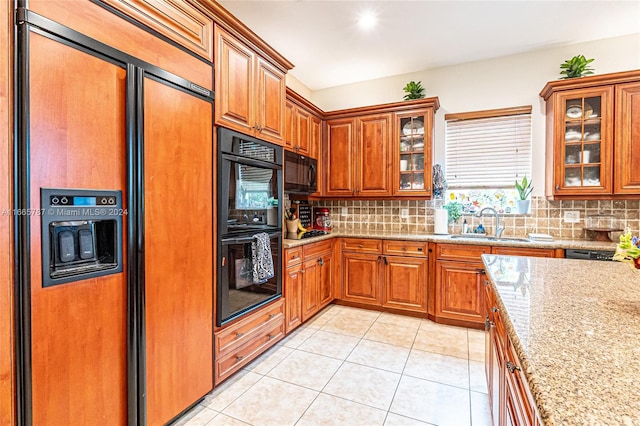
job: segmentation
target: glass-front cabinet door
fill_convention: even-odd
[[[560,195],[569,195],[610,194],[612,190],[612,155],[613,133],[613,87],[570,91],[558,95],[555,106],[556,115],[555,146],[556,159],[555,176],[555,194]]]
[[[414,195],[424,197],[431,197],[432,175],[431,168],[432,158],[433,122],[433,108],[426,108],[407,112],[396,113],[395,132],[395,140],[394,195]]]

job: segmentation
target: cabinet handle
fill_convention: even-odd
[[[560,185],[556,185],[555,188],[556,191],[560,190]]]
[[[256,121],[253,127],[253,129],[256,129],[257,131],[258,127],[258,123]]]
[[[434,252],[433,251],[433,249],[429,248],[428,251],[430,253]]]
[[[358,244],[358,248],[363,248],[363,244]]]
[[[270,314],[268,318],[268,320],[270,320],[274,318],[275,316],[276,318],[276,314]]]
[[[238,362],[239,362],[244,359],[244,356],[236,356],[235,358],[237,363]]]
[[[431,188],[429,187],[427,187],[426,190],[426,192],[431,192]]]
[[[295,256],[291,257],[291,260],[294,260],[299,259],[299,256]]]
[[[380,263],[382,256],[379,255],[377,259],[377,262]]]
[[[484,280],[484,285],[487,286],[491,283],[487,280]]]
[[[476,272],[481,275],[485,275],[486,273],[485,269],[477,269]]]
[[[489,319],[487,316],[485,319],[485,331],[489,331],[491,327],[493,324]]]
[[[494,307],[491,308],[491,312],[495,313],[500,311],[499,310],[498,308],[494,306]]]
[[[318,264],[321,266],[325,265],[324,264],[324,262],[323,258],[319,258],[318,260]]]
[[[304,270],[300,270],[300,273],[303,274],[307,271]]]
[[[236,333],[236,339],[242,337],[244,334],[245,333],[237,332]]]
[[[269,334],[268,337],[269,340],[271,340],[277,336],[273,334]]]
[[[383,256],[384,264],[387,265],[388,265],[388,262],[386,256]]]
[[[517,366],[513,363],[511,361],[507,361],[506,366],[510,373],[514,373],[516,371],[521,371],[521,368]]]
[[[421,252],[423,251],[423,248],[421,247],[420,246],[417,250]]]

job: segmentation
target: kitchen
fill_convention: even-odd
[[[287,76],[287,83],[295,92],[289,91],[289,98],[296,110],[307,114],[309,134],[313,135],[318,130],[322,139],[322,124],[325,124],[320,120],[321,127],[313,126],[318,122],[312,119],[326,111],[329,115],[344,108],[379,105],[401,100],[401,88],[410,80],[421,80],[427,88],[427,99],[438,97],[438,106],[433,102],[430,105],[422,105],[428,109],[431,108],[435,122],[433,122],[433,164],[444,163],[445,115],[462,111],[477,111],[521,105],[532,105],[532,139],[534,146],[532,155],[532,179],[537,184],[530,217],[507,217],[505,235],[524,237],[531,232],[551,233],[561,240],[583,239],[582,223],[572,224],[560,219],[565,217],[565,211],[578,211],[582,220],[587,216],[604,210],[605,213],[622,213],[633,225],[632,231],[638,234],[637,201],[602,197],[598,201],[566,198],[554,201],[546,201],[543,181],[545,182],[545,154],[542,148],[545,138],[546,123],[544,119],[545,101],[538,95],[546,83],[558,79],[558,66],[565,59],[583,50],[588,56],[598,58],[594,64],[598,75],[640,68],[638,33],[606,40],[592,41],[576,45],[534,51],[497,59],[489,59],[473,63],[473,73],[467,71],[469,65],[454,65],[449,67],[435,68],[425,72],[310,92],[302,84]],[[213,168],[215,150],[209,156],[203,146],[184,147],[184,152],[170,151],[168,159],[157,154],[152,149],[145,150],[139,146],[130,152],[120,152],[120,162],[106,163],[100,172],[111,176],[110,180],[98,180],[87,186],[71,185],[74,182],[51,180],[47,173],[36,176],[39,167],[45,172],[50,166],[39,166],[34,159],[31,179],[39,187],[81,188],[137,188],[126,183],[122,175],[143,180],[147,190],[137,194],[123,191],[124,206],[134,210],[135,203],[144,205],[146,214],[134,219],[128,218],[122,222],[134,234],[125,238],[130,254],[140,249],[138,238],[144,234],[147,239],[142,246],[146,259],[127,258],[123,270],[135,277],[130,276],[130,282],[147,283],[147,306],[141,304],[140,293],[132,294],[131,301],[139,307],[148,308],[146,334],[124,337],[130,324],[139,333],[145,330],[144,325],[131,324],[131,320],[142,317],[129,314],[127,319],[126,297],[122,296],[127,287],[121,279],[109,287],[116,291],[108,295],[121,307],[117,325],[111,331],[116,334],[118,350],[125,354],[127,346],[136,348],[135,339],[147,339],[148,349],[157,348],[158,352],[147,353],[147,388],[154,389],[153,380],[160,380],[160,370],[153,364],[154,356],[163,352],[163,347],[172,347],[172,342],[182,338],[178,329],[173,331],[177,334],[165,335],[161,325],[163,309],[169,308],[161,304],[164,297],[184,297],[184,306],[194,307],[195,305],[189,305],[197,300],[208,299],[211,303],[212,284],[209,278],[208,290],[204,276],[209,275],[206,268],[191,271],[192,276],[183,271],[184,265],[193,262],[192,265],[206,264],[221,249],[212,248],[216,241],[216,230],[204,221],[182,225],[173,222],[174,215],[183,218],[194,216],[189,213],[193,208],[203,216],[215,217],[216,200],[203,201],[204,194],[211,194],[216,184],[216,176],[211,176],[208,182],[206,179],[190,182],[195,191],[187,193],[179,190],[172,190],[172,203],[162,191],[153,191],[153,184],[170,189],[172,182],[186,182],[187,177],[178,172],[178,175],[165,177],[167,180],[156,183],[163,175],[152,175],[153,170],[166,170],[169,167],[178,171],[182,169],[171,160],[197,157],[202,160],[195,165],[191,164],[183,167],[193,169],[194,166],[203,170]],[[224,121],[224,106],[237,107],[237,104],[224,104],[224,89],[218,87],[220,79],[213,81],[211,69],[206,70],[207,61],[203,61],[192,54],[184,54],[185,51],[166,41],[168,39],[149,36],[150,33],[129,22],[143,19],[141,16],[145,14],[132,15],[130,10],[115,15],[114,9],[106,9],[95,4],[82,5],[76,11],[69,10],[64,1],[49,8],[46,2],[31,1],[29,6],[36,14],[61,22],[78,32],[100,41],[108,46],[113,46],[131,56],[119,56],[117,60],[130,64],[142,71],[133,71],[149,77],[141,82],[145,96],[153,96],[146,101],[167,99],[168,93],[157,85],[157,80],[167,81],[167,75],[147,64],[155,65],[195,84],[195,90],[179,78],[169,79],[172,87],[196,91],[198,87],[203,88],[197,95],[181,100],[181,108],[189,108],[191,114],[201,114],[206,117],[212,97],[207,90],[215,92],[215,116],[213,119],[218,124]],[[393,253],[394,248],[389,246],[394,241],[377,239],[375,231],[392,231],[398,240],[407,240],[399,237],[407,234],[432,234],[435,200],[424,199],[349,199],[349,197],[320,199],[311,202],[315,206],[325,206],[331,210],[333,225],[337,230],[359,229],[358,232],[347,237],[375,237],[356,242],[353,251],[357,251],[358,244],[375,241],[376,247],[371,249],[375,258],[388,254],[387,258],[393,262],[395,256]],[[20,422],[25,420],[24,415],[28,412],[22,404],[29,403],[29,399],[20,399],[20,404],[14,400],[16,385],[21,395],[28,395],[23,380],[28,370],[21,361],[24,351],[30,349],[21,341],[22,336],[12,333],[17,325],[14,321],[24,321],[24,316],[14,320],[12,316],[12,300],[29,303],[24,292],[28,287],[23,287],[23,290],[15,289],[13,281],[19,279],[13,274],[20,275],[21,283],[28,278],[24,270],[14,269],[12,253],[15,253],[16,258],[28,259],[29,253],[19,240],[14,244],[9,236],[14,235],[12,228],[15,224],[18,231],[30,228],[22,221],[11,222],[12,216],[3,216],[3,253],[7,253],[2,269],[2,419],[11,424],[17,418]],[[240,23],[231,14],[207,2],[202,2],[216,11],[214,21],[224,22],[221,29],[229,32],[231,41],[235,38],[240,38],[259,53],[256,57],[252,51],[250,65],[266,76],[266,89],[270,94],[284,92],[284,86],[277,84],[277,77],[293,65],[268,44],[274,42],[250,22],[244,22],[267,42],[266,44]],[[116,385],[119,390],[126,386],[126,392],[120,393],[119,408],[115,409],[123,419],[128,416],[131,423],[132,407],[140,403],[144,389],[145,373],[140,371],[132,375],[132,369],[144,368],[144,364],[135,362],[136,357],[145,358],[143,351],[131,356],[121,355],[116,362],[118,371],[124,371],[125,364],[129,366],[129,374],[118,374]],[[3,147],[8,160],[16,154],[16,162],[22,158],[13,146],[14,132],[9,124],[20,117],[20,111],[13,112],[11,99],[23,99],[16,93],[14,94],[10,81],[13,75],[10,66],[14,62],[11,56],[3,58],[3,86],[0,98],[3,100],[2,119],[4,132],[8,136]],[[260,117],[261,130],[250,129],[254,124],[252,120],[243,133],[283,145],[282,137],[278,143],[276,134],[284,129],[284,124],[279,128],[279,121],[271,117]],[[214,28],[203,24],[203,34],[209,35],[199,46],[188,37],[187,50],[198,50],[200,57],[208,57],[208,63],[221,63],[215,55],[220,53],[213,47],[216,43],[213,38]],[[198,318],[191,317],[182,330],[190,328],[189,321],[205,324],[209,315],[209,326],[203,326],[200,336],[194,336],[194,340],[205,342],[212,334],[218,334],[217,324],[213,324],[212,313],[207,314],[212,308],[205,303],[197,304]],[[339,265],[343,248],[338,249],[338,244],[331,246],[316,246],[317,250],[314,254],[308,245],[298,246],[310,252],[308,259],[316,262],[320,259],[326,265]],[[162,111],[155,116],[149,113],[153,109],[145,108],[145,135],[149,139],[176,130],[170,127],[162,128]],[[177,251],[173,254],[174,245],[192,247],[193,239],[189,237],[193,227],[211,232],[198,232],[197,235],[210,235],[211,241],[201,240],[202,247],[193,247],[193,253],[199,253],[193,257],[181,258]],[[171,287],[171,280],[166,280],[167,276],[180,276],[184,282],[192,280],[203,283],[200,293],[191,298],[181,294],[184,293],[179,286]],[[11,192],[4,192],[2,198],[8,201],[2,205],[18,207],[29,205],[33,208],[40,206],[40,190],[31,190],[31,203],[18,198],[19,191],[15,193],[16,202],[11,202]],[[197,400],[183,401],[159,415],[159,418],[146,418],[149,424],[165,423]],[[108,24],[106,27],[122,28],[122,37],[113,34],[103,34],[94,24],[92,29],[91,20],[94,14]],[[35,354],[41,359],[33,366],[41,369],[32,371],[36,384],[48,379],[42,374],[42,348],[34,346]],[[8,19],[3,20],[2,45],[14,48],[10,35],[13,30],[12,22]],[[4,189],[10,188],[14,178],[10,163],[7,160],[3,166]],[[26,20],[35,27],[57,32],[60,29],[47,23],[44,25],[37,17],[26,16]],[[163,403],[150,396],[146,408],[150,416],[162,411],[156,407]],[[286,325],[271,323],[264,330],[264,337],[272,335],[271,331],[277,329],[286,334]],[[206,123],[199,129],[197,138],[215,138],[211,133],[211,124],[208,129]],[[201,24],[212,20],[205,10],[191,11],[192,16],[198,16]],[[63,300],[42,300],[43,294],[34,293],[34,304],[43,302],[45,307],[48,303],[68,303]],[[31,226],[33,244],[39,244],[39,235],[34,232],[40,228],[38,217]],[[43,324],[37,325],[42,318],[33,317],[34,331],[46,335],[47,331]],[[334,297],[340,292],[340,272],[335,275],[332,289]],[[151,48],[143,44],[135,49],[127,39],[149,40]],[[237,125],[242,119],[251,119],[232,110],[231,119]],[[349,119],[355,115],[346,111],[326,119]],[[39,80],[32,80],[32,92],[35,88],[49,94],[46,84],[35,85]],[[423,253],[427,251],[432,243],[437,246],[438,240],[424,239]],[[213,387],[212,383],[207,390],[206,379],[195,393],[201,392],[200,397]],[[230,356],[243,356],[242,354],[231,355],[235,350],[227,348],[221,359],[231,359]],[[114,130],[112,137],[115,140],[122,137],[124,127]],[[211,371],[206,373],[206,367],[200,375],[209,375],[209,380],[213,381],[213,362],[209,361]],[[46,398],[34,393],[36,404],[48,404]],[[189,130],[183,127],[180,138],[193,139],[194,135],[187,134]],[[318,240],[313,245],[339,238],[342,234],[334,232],[329,240]],[[283,314],[284,307],[276,314],[275,321],[284,318],[288,322],[287,314]],[[162,206],[170,205],[176,208],[172,212],[161,214]],[[143,28],[152,27],[156,35],[162,27],[153,27],[158,21],[152,21]],[[18,126],[15,137],[26,141],[26,136]],[[222,349],[218,343],[211,342],[210,353]],[[457,224],[451,227],[449,233],[459,233],[461,224]],[[32,120],[39,111],[37,108],[37,103],[32,103]],[[41,43],[40,34],[31,36],[33,43]],[[135,262],[138,272],[128,269],[127,264]],[[120,120],[127,115],[123,108],[117,117],[111,117]],[[397,220],[402,209],[408,210],[406,217]],[[105,48],[102,54],[111,57],[116,54]],[[6,16],[12,16],[11,4],[7,4]],[[199,365],[208,364],[205,358],[193,362]],[[122,168],[128,160],[129,164],[138,164],[138,167]],[[78,67],[87,64],[83,58],[78,58]],[[489,251],[506,245],[504,243],[496,243]],[[430,277],[434,275],[435,266],[429,265]],[[54,321],[56,312],[45,318],[48,321]],[[39,159],[40,164],[49,164],[46,157]],[[129,402],[128,414],[121,407],[126,405],[127,398]],[[173,145],[168,141],[162,146],[168,150]],[[179,230],[177,234],[167,233],[168,228]],[[557,247],[551,245],[541,247],[556,251]],[[22,312],[25,315],[25,305],[13,312]],[[154,275],[154,268],[167,267]],[[231,4],[222,4],[235,14]],[[326,177],[328,174],[321,169],[318,176]],[[32,271],[41,270],[38,264],[32,266]],[[286,295],[286,276],[284,282],[285,303],[288,299]],[[74,42],[84,43],[86,40],[77,37]],[[49,49],[46,44],[39,46],[44,52]],[[403,114],[402,107],[391,114]],[[72,173],[74,176],[84,173],[81,169]],[[175,240],[178,235],[186,236],[185,240]],[[12,350],[15,343],[23,352]],[[144,156],[144,164],[140,167],[140,156]],[[33,128],[43,134],[47,129]],[[61,358],[55,362],[63,362],[64,354],[59,354]],[[144,271],[144,260],[157,263],[148,263]],[[104,46],[90,46],[93,51]],[[162,293],[172,287],[172,294]],[[427,292],[428,297],[436,296],[434,292]],[[78,296],[96,295],[90,289],[88,294]],[[100,138],[98,133],[91,134],[93,138]],[[289,242],[288,249],[297,249]],[[47,63],[44,62],[40,66],[46,70]],[[145,407],[139,406],[139,411],[144,413]],[[102,151],[89,155],[104,155]],[[415,258],[420,255],[417,245]],[[289,204],[281,203],[279,207],[283,208]],[[246,55],[246,50],[235,50]],[[330,166],[319,161],[319,166]],[[107,280],[108,278],[99,278],[93,281]],[[197,351],[206,351],[206,345]],[[65,396],[61,394],[60,407]],[[307,256],[301,252],[306,264]],[[431,255],[427,262],[435,261]],[[199,375],[195,370],[188,374]],[[36,179],[43,179],[41,186]],[[216,73],[220,72],[220,67],[216,66]],[[519,73],[513,73],[513,69],[519,69]],[[224,127],[234,128],[232,123]],[[99,375],[100,367],[94,372]],[[109,174],[109,168],[116,172]],[[311,308],[307,315],[313,315]],[[30,64],[37,69],[38,64]],[[282,114],[282,124],[286,114]],[[98,352],[96,356],[106,356]],[[83,101],[89,104],[90,98]],[[187,150],[192,149],[200,155]],[[285,257],[283,267],[287,266]],[[304,120],[304,114],[298,114]],[[60,124],[58,129],[66,127]],[[373,222],[371,216],[377,216]],[[154,230],[152,234],[145,230]],[[324,274],[318,272],[318,278]],[[185,403],[178,409],[177,405]],[[105,122],[104,129],[109,127]],[[117,277],[118,273],[109,277]],[[171,398],[168,393],[164,397]],[[159,283],[158,288],[153,283]],[[56,288],[63,289],[64,285]],[[9,48],[2,50],[9,52]],[[14,382],[19,377],[21,380]],[[477,226],[477,222],[471,224]]]

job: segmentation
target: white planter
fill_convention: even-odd
[[[521,214],[526,214],[530,213],[530,206],[531,200],[527,199],[529,200],[516,200],[516,213]]]

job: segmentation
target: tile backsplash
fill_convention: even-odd
[[[609,214],[614,216],[618,224],[623,228],[629,227],[636,236],[640,229],[640,201],[583,200],[577,201],[549,201],[543,197],[532,197],[531,213],[526,215],[504,215],[504,236],[525,237],[529,233],[546,233],[560,239],[591,239],[584,229],[586,217],[599,214]],[[408,232],[434,233],[434,209],[439,208],[444,204],[444,200],[324,200],[311,202],[315,206],[329,207],[335,228],[342,229],[377,230]],[[482,222],[488,233],[493,233],[494,218],[490,215],[479,218],[472,215],[463,215],[456,224],[449,224],[449,234],[461,233],[463,220],[466,219],[469,227],[474,227]],[[580,223],[565,223],[564,212],[569,210],[578,211],[580,215]],[[401,209],[408,209],[408,217],[401,218]],[[347,214],[342,214],[345,207]],[[611,236],[617,238],[617,234]]]

